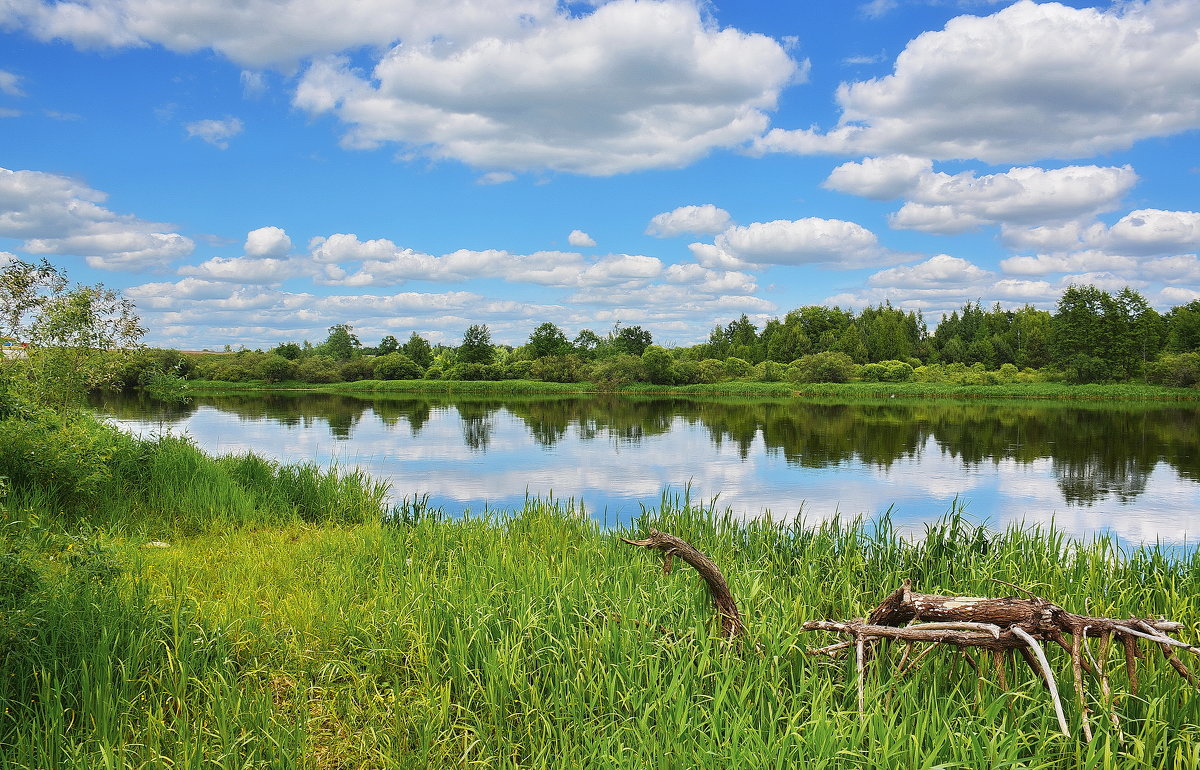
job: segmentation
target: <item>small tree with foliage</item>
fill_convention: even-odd
[[[381,356],[396,352],[401,347],[398,341],[393,335],[384,335],[376,349],[376,354]]]
[[[491,343],[490,331],[486,325],[477,324],[469,326],[464,334],[462,343],[457,351],[457,362],[461,364],[490,364],[495,358],[495,351]]]
[[[7,370],[8,378],[21,377],[28,382],[27,392],[38,400],[60,406],[78,402],[89,390],[115,383],[126,357],[137,348],[145,332],[131,302],[101,285],[68,287],[66,276],[46,262],[35,265],[10,258],[0,268],[0,335],[14,339],[25,346],[21,356],[0,359],[0,368]]]
[[[428,341],[413,331],[408,341],[402,347],[402,352],[421,368],[426,369],[434,363],[434,356],[432,347]]]
[[[302,348],[297,344],[293,342],[287,342],[280,344],[270,351],[271,352],[284,358],[291,361],[296,361],[302,356]]]
[[[308,357],[299,363],[296,375],[299,380],[310,383],[333,383],[341,380],[340,369],[336,360],[329,355],[317,354]]]
[[[322,354],[330,356],[338,361],[347,361],[358,353],[362,346],[357,336],[353,334],[353,327],[348,324],[337,324],[329,328],[329,335],[324,343],[320,346]]]
[[[550,322],[546,322],[537,327],[531,335],[528,344],[529,351],[533,358],[542,358],[550,356],[561,356],[571,352],[572,346],[561,329],[556,325]]]
[[[573,341],[573,346],[579,354],[585,358],[591,358],[598,354],[603,341],[595,332],[589,329],[582,329]]]
[[[613,336],[612,347],[616,352],[634,356],[640,356],[648,346],[652,344],[652,334],[640,326],[635,326],[619,328]]]

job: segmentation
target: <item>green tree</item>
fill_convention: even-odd
[[[391,335],[384,335],[376,349],[377,355],[381,356],[390,354],[399,350],[400,345],[397,339]]]
[[[635,324],[635,326],[620,328],[613,336],[612,347],[616,352],[633,356],[640,356],[648,346],[652,344],[652,333]]]
[[[1060,298],[1052,322],[1052,351],[1055,363],[1065,368],[1069,362],[1078,356],[1086,356],[1090,358],[1102,358],[1106,344],[1104,314],[1106,305],[1111,299],[1107,293],[1091,285],[1081,286],[1073,284],[1066,289]]]
[[[1036,309],[1028,304],[1015,312],[1013,322],[1010,328],[1010,337],[1015,353],[1014,364],[1024,368],[1043,368],[1051,362],[1052,319],[1048,312]]]
[[[743,313],[739,318],[729,323],[726,328],[726,335],[731,345],[739,345],[752,346],[756,344],[758,340],[756,325],[749,320],[747,315]]]
[[[297,344],[293,342],[286,343],[282,343],[275,347],[271,352],[291,361],[296,361],[302,356],[302,348]]]
[[[832,351],[846,354],[857,363],[866,363],[869,359],[870,354],[857,324],[853,323],[846,327],[834,345]]]
[[[812,342],[806,334],[797,314],[793,311],[786,316],[783,322],[776,320],[769,321],[763,331],[762,337],[765,342],[765,354],[767,360],[786,364],[812,351]]]
[[[571,352],[572,347],[563,331],[556,324],[549,322],[545,322],[538,326],[530,336],[528,346],[534,358],[542,358],[550,356],[561,356]]]
[[[490,331],[486,325],[477,324],[469,326],[464,334],[463,341],[457,351],[457,362],[461,364],[470,364],[474,363],[491,364],[495,358],[495,351],[491,343]]]
[[[342,323],[329,327],[329,335],[326,340],[321,346],[322,352],[338,361],[346,361],[353,357],[362,347],[360,340],[353,333],[351,325]]]
[[[428,341],[415,332],[413,332],[408,340],[402,347],[402,352],[423,369],[427,369],[434,363],[434,355],[432,347]]]
[[[836,306],[832,308],[821,306],[805,306],[790,312],[784,321],[788,323],[799,323],[804,333],[812,342],[817,353],[833,347],[853,320],[852,315]]]
[[[717,359],[723,359],[728,357],[731,343],[728,335],[728,331],[725,326],[717,325],[710,333],[704,355]]]
[[[1154,310],[1140,293],[1126,286],[1112,298],[1106,317],[1106,322],[1110,328],[1110,333],[1118,335],[1120,340],[1120,351],[1110,347],[1112,354],[1120,356],[1119,363],[1126,377],[1137,376],[1141,374],[1146,363],[1156,358],[1164,346],[1166,334],[1165,322],[1161,314]]]
[[[1167,314],[1164,319],[1167,333],[1166,347],[1171,353],[1200,352],[1200,298],[1187,304],[1173,308]]]
[[[602,339],[593,331],[589,329],[582,329],[573,341],[573,346],[583,358],[589,358],[593,357],[598,353],[602,343]]]
[[[0,335],[13,339],[25,347],[22,356],[0,358],[0,377],[6,380],[23,379],[28,386],[22,389],[36,400],[59,406],[77,403],[89,390],[115,384],[127,358],[136,350],[145,332],[130,301],[102,285],[68,287],[66,276],[45,262],[35,265],[11,258],[0,269]]]

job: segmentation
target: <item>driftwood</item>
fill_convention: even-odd
[[[808,654],[837,656],[852,647],[855,652],[859,711],[865,710],[865,671],[872,647],[887,639],[907,645],[896,668],[898,676],[908,672],[940,645],[948,645],[965,653],[971,648],[990,653],[999,686],[1007,691],[1006,662],[1016,651],[1049,691],[1060,730],[1070,737],[1071,733],[1053,672],[1043,646],[1053,643],[1068,652],[1083,733],[1090,742],[1092,735],[1084,673],[1099,681],[1101,698],[1113,726],[1120,734],[1120,724],[1106,664],[1112,643],[1119,642],[1124,655],[1126,677],[1133,695],[1138,694],[1137,660],[1146,658],[1138,644],[1143,641],[1158,647],[1167,663],[1192,686],[1200,689],[1200,680],[1180,659],[1177,650],[1200,656],[1200,648],[1169,636],[1184,629],[1183,623],[1159,618],[1113,618],[1078,615],[1027,591],[1028,597],[999,597],[947,596],[914,592],[908,579],[865,617],[846,621],[814,620],[803,623],[800,631],[827,631],[844,635],[850,639],[808,650]],[[643,540],[621,539],[624,543],[662,551],[664,575],[670,572],[674,555],[691,565],[706,582],[725,638],[744,635],[742,617],[721,571],[711,559],[680,538],[653,529]],[[1092,655],[1089,639],[1099,639],[1099,655]],[[912,656],[913,647],[921,642],[930,645]],[[980,667],[968,657],[977,672]]]
[[[899,674],[910,669],[916,661],[904,668],[913,644],[923,642],[931,645],[917,657],[923,657],[938,644],[991,651],[1000,686],[1008,688],[1003,672],[1006,658],[1016,650],[1049,690],[1061,731],[1071,735],[1052,669],[1042,647],[1049,641],[1061,647],[1070,654],[1074,687],[1085,737],[1090,741],[1092,736],[1084,678],[1084,672],[1099,680],[1102,698],[1110,707],[1109,719],[1119,731],[1119,722],[1112,704],[1112,692],[1105,664],[1112,641],[1120,641],[1125,654],[1126,671],[1132,693],[1137,694],[1136,660],[1143,657],[1138,645],[1141,639],[1158,646],[1171,667],[1194,687],[1200,687],[1200,682],[1175,652],[1179,649],[1200,656],[1200,649],[1168,635],[1182,630],[1183,624],[1165,619],[1139,618],[1122,619],[1076,615],[1038,596],[997,598],[931,595],[914,592],[909,580],[882,601],[866,618],[842,621],[813,620],[803,624],[800,631],[830,631],[849,636],[851,640],[809,650],[809,654],[838,655],[842,650],[855,647],[860,711],[864,704],[863,681],[868,646],[883,640],[901,641],[908,645],[898,667]],[[1087,639],[1100,639],[1099,657],[1093,657]]]
[[[736,603],[720,570],[711,559],[685,541],[675,536],[652,529],[648,538],[641,540],[620,539],[627,544],[663,551],[663,574],[670,574],[673,556],[677,556],[696,570],[706,583],[720,621],[722,634],[726,638],[732,638],[743,634],[744,628]]]

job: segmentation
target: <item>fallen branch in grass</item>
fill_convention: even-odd
[[[1123,619],[1077,615],[1038,596],[997,598],[950,596],[915,593],[908,581],[882,601],[866,618],[844,621],[812,620],[803,624],[800,631],[830,631],[849,636],[851,640],[809,650],[809,654],[837,655],[843,649],[855,647],[860,709],[864,701],[862,680],[865,674],[866,647],[884,640],[931,644],[918,660],[938,643],[965,650],[972,648],[991,651],[999,682],[1005,690],[1004,661],[1015,649],[1049,689],[1061,732],[1070,734],[1053,672],[1043,649],[1044,642],[1053,642],[1069,653],[1083,733],[1090,742],[1092,735],[1083,674],[1087,673],[1100,680],[1102,699],[1110,708],[1110,720],[1119,728],[1105,664],[1112,639],[1121,641],[1125,654],[1126,670],[1132,693],[1137,694],[1136,659],[1144,657],[1138,647],[1139,639],[1156,644],[1171,667],[1195,688],[1200,682],[1175,652],[1178,648],[1199,656],[1200,649],[1167,635],[1182,630],[1183,623],[1162,619],[1137,618]],[[1087,645],[1088,638],[1101,638],[1099,658],[1093,657]],[[903,668],[910,651],[906,649],[900,665],[901,672],[911,669],[916,661]]]
[[[695,569],[705,581],[720,620],[722,635],[727,639],[742,635],[744,628],[736,603],[720,570],[712,560],[685,541],[675,536],[652,529],[647,538],[640,540],[621,539],[624,543],[662,551],[663,555],[663,574],[670,574],[673,559],[676,555]]]

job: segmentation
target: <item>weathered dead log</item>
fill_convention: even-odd
[[[664,560],[663,565],[664,573],[670,573],[672,556],[677,556],[695,569],[705,581],[720,620],[722,635],[727,638],[743,635],[744,627],[736,603],[720,570],[712,560],[684,540],[672,535],[652,529],[647,538],[640,540],[621,539],[624,543],[662,551]]]
[[[1111,723],[1120,730],[1106,668],[1107,653],[1114,638],[1124,647],[1127,676],[1133,694],[1137,694],[1136,660],[1143,657],[1137,645],[1140,638],[1158,645],[1167,663],[1191,685],[1200,689],[1200,681],[1176,654],[1180,648],[1200,657],[1200,648],[1168,636],[1183,629],[1182,623],[1163,619],[1139,618],[1123,619],[1078,615],[1031,593],[1028,598],[1002,597],[944,596],[914,592],[908,580],[884,599],[866,618],[846,621],[813,620],[802,624],[801,631],[825,630],[847,635],[852,640],[808,651],[835,656],[848,645],[856,646],[859,698],[862,704],[863,644],[887,640],[903,641],[907,645],[896,673],[907,671],[941,643],[963,650],[973,647],[992,651],[995,670],[1004,690],[1009,686],[1003,675],[1005,657],[1017,650],[1050,692],[1059,726],[1065,734],[1070,734],[1052,669],[1042,647],[1045,642],[1053,642],[1069,654],[1082,731],[1090,742],[1092,733],[1084,673],[1100,680],[1102,702],[1108,706]],[[1087,638],[1100,638],[1100,659],[1092,657]],[[930,646],[909,662],[912,644],[924,642]]]
[[[1019,624],[1028,631],[1043,633],[1069,651],[1071,645],[1061,638],[1062,634],[1081,635],[1100,637],[1106,632],[1117,631],[1188,649],[1200,655],[1200,650],[1168,637],[1163,641],[1165,633],[1181,630],[1182,623],[1161,619],[1140,618],[1122,619],[1078,615],[1042,598],[951,596],[918,593],[911,590],[911,581],[907,580],[879,604],[867,618],[867,624],[896,626],[913,621],[934,622],[966,622],[989,623],[1005,628]],[[1139,627],[1146,627],[1145,631],[1135,631]]]

